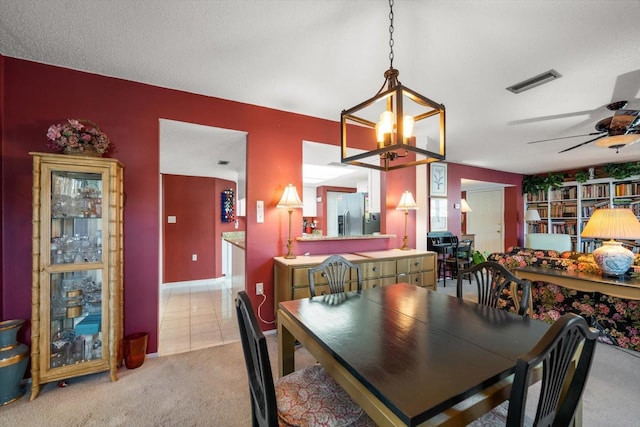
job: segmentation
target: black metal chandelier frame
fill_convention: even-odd
[[[402,84],[398,80],[399,71],[393,67],[393,30],[393,0],[390,0],[390,25],[389,29],[390,37],[390,67],[384,74],[385,80],[379,92],[371,98],[351,108],[341,111],[341,162],[383,171],[387,171],[445,160],[446,156],[446,133],[445,106],[415,92]],[[374,104],[379,102],[384,102],[387,111],[393,112],[395,126],[393,133],[396,138],[390,138],[383,143],[379,143],[376,149],[349,155],[349,149],[354,147],[349,147],[347,135],[350,129],[355,133],[355,127],[362,127],[369,128],[375,136],[376,123],[364,117],[366,110]],[[413,117],[414,124],[439,114],[439,148],[438,152],[428,150],[417,145],[415,137],[404,135],[404,128],[405,98],[419,106],[420,112]],[[398,158],[407,156],[410,151],[425,157],[416,160],[391,163]],[[381,159],[377,164],[362,161],[376,155]]]

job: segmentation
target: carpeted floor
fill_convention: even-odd
[[[16,402],[0,407],[0,426],[51,426],[55,427],[94,426],[214,426],[234,427],[250,426],[250,406],[245,366],[240,343],[235,343],[169,356],[148,358],[141,367],[133,370],[121,369],[118,382],[111,383],[107,373],[96,374],[70,380],[67,388],[58,388],[55,383],[45,384],[37,400],[29,403],[28,394]],[[584,399],[584,426],[591,427],[637,425],[640,414],[637,398],[640,381],[640,354],[599,343]],[[273,369],[276,373],[277,335],[269,334],[268,339]],[[315,362],[301,347],[296,354],[296,363],[298,368]],[[447,281],[447,288],[441,288],[440,292],[456,292],[452,281]]]

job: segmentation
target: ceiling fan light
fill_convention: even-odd
[[[623,135],[616,135],[598,139],[595,143],[596,146],[605,148],[618,149],[631,144],[636,143],[640,139],[640,135],[636,134],[627,134]]]

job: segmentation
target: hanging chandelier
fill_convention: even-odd
[[[375,96],[341,113],[341,162],[383,171],[392,170],[445,160],[446,145],[445,138],[445,106],[413,91],[400,83],[398,79],[399,71],[393,67],[394,51],[393,0],[390,0],[389,27],[390,67],[384,74],[385,80],[381,88]],[[406,157],[401,161],[394,161]]]

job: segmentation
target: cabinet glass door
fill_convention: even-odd
[[[103,202],[103,173],[51,170],[50,238],[48,268],[50,305],[48,310],[50,349],[48,368],[52,369],[89,361],[103,359],[103,313],[107,313],[105,301],[109,298],[103,286],[103,220],[102,216]]]
[[[51,274],[50,340],[51,348],[49,369],[102,358],[102,285],[101,270],[93,270]]]

